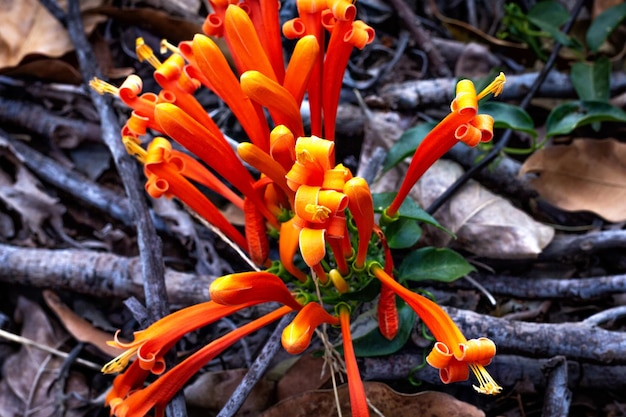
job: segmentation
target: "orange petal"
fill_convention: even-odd
[[[285,125],[296,137],[304,135],[304,131],[299,106],[294,97],[290,94],[288,90],[259,71],[251,70],[241,74],[240,80],[242,91],[254,101],[268,109],[276,125]]]
[[[284,223],[280,224],[279,254],[281,262],[287,271],[295,277],[301,282],[306,282],[307,278],[306,274],[295,266],[294,259],[299,243],[299,236],[301,228],[296,225],[295,217]]]
[[[270,132],[270,154],[272,158],[281,164],[287,171],[290,170],[295,161],[295,138],[292,132],[284,125],[278,125]]]
[[[480,130],[481,134],[480,142],[489,142],[493,138],[493,134],[494,120],[492,116],[485,114],[479,114],[474,117],[470,123],[473,126]]]
[[[348,207],[356,225],[359,237],[357,255],[354,263],[356,268],[362,268],[365,264],[370,240],[374,226],[374,217],[373,198],[367,183],[362,177],[355,177],[346,182],[343,190],[348,199]]]
[[[372,266],[371,271],[383,284],[388,286],[410,306],[418,315],[430,330],[436,340],[444,343],[452,352],[457,358],[462,354],[459,345],[468,341],[456,325],[445,311],[438,305],[427,298],[415,293],[404,287],[396,281],[379,266]]]
[[[250,272],[236,273],[218,278],[211,283],[209,290],[211,299],[218,303],[230,305],[268,302],[272,301],[281,303],[288,306],[295,310],[299,310],[302,306],[298,303],[282,280],[277,276],[271,273],[263,271],[254,271]]]
[[[280,28],[279,15],[280,4],[278,0],[247,0],[239,6],[249,8],[249,15],[253,23],[260,41],[276,75],[278,83],[283,83],[285,72],[284,61]]]
[[[242,73],[249,70],[257,70],[275,83],[277,79],[271,64],[260,41],[254,26],[248,14],[240,7],[236,5],[230,5],[226,10],[224,20],[224,36],[231,52],[239,72]]]
[[[265,118],[262,112],[259,114],[247,95],[242,92],[238,79],[233,73],[226,59],[217,45],[209,37],[202,35],[195,35],[192,43],[193,63],[200,71],[209,83],[208,87],[213,91],[228,105],[242,125],[252,142],[265,150],[269,149],[269,129]],[[184,52],[187,49],[180,49]]]
[[[348,308],[341,308],[339,314],[342,333],[344,356],[348,381],[351,410],[353,417],[369,417],[369,411],[367,401],[363,384],[358,367],[352,341],[350,330],[350,314]]]
[[[294,319],[283,331],[281,339],[282,344],[286,351],[291,354],[297,354],[301,353],[308,348],[312,337],[316,329],[320,324],[325,323],[335,325],[339,325],[339,320],[328,313],[318,303],[310,302],[300,310]]]
[[[210,301],[182,309],[168,315],[157,321],[145,329],[134,333],[134,341],[127,343],[122,343],[116,338],[112,345],[129,351],[130,355],[125,352],[110,362],[103,369],[103,373],[120,372],[127,364],[131,356],[140,351],[142,358],[149,358],[155,364],[154,358],[162,357],[168,351],[164,348],[175,343],[187,333],[205,326],[252,304],[233,306],[224,306]],[[150,367],[142,367],[142,368],[149,371]]]
[[[171,104],[160,104],[156,106],[155,115],[162,128],[167,134],[201,159],[214,169],[243,194],[254,201],[264,215],[274,226],[278,227],[277,221],[264,205],[260,195],[253,187],[255,181],[223,137],[217,137],[179,108]]]
[[[254,144],[247,142],[238,144],[237,151],[240,157],[246,162],[271,179],[276,185],[282,189],[285,194],[289,197],[290,201],[293,201],[294,193],[287,185],[286,175],[287,171],[283,168],[281,164],[276,161],[269,155]]]
[[[431,167],[434,162],[440,158],[453,146],[458,142],[454,135],[454,133],[460,125],[468,123],[475,115],[470,111],[464,112],[453,112],[449,114],[427,134],[416,150],[413,156],[404,178],[396,196],[386,211],[387,216],[392,218],[395,217],[401,205],[415,184],[424,173]]]
[[[301,104],[314,66],[318,56],[320,48],[317,39],[312,34],[301,38],[296,44],[285,74],[285,78],[283,84],[284,88],[293,96],[297,105]]]
[[[222,214],[207,197],[183,176],[182,171],[185,163],[180,159],[171,155],[171,144],[163,138],[155,138],[148,147],[144,169],[150,180],[147,184],[148,193],[156,197],[153,187],[158,187],[158,191],[163,192],[170,196],[175,196],[220,230],[238,245],[244,248],[247,246],[245,239],[237,229]]]
[[[211,342],[193,354],[145,388],[135,391],[125,399],[111,399],[112,413],[121,417],[143,417],[153,408],[162,409],[187,382],[190,378],[200,370],[203,366],[237,341],[278,319],[290,312],[291,308],[284,306],[258,319],[244,325]]]
[[[172,150],[172,155],[184,162],[184,165],[182,169],[182,174],[186,177],[207,187],[224,197],[237,207],[243,210],[243,199],[235,193],[216,176],[203,165],[189,155],[180,151]]]
[[[251,200],[245,198],[244,205],[245,234],[248,244],[247,248],[251,259],[255,264],[260,266],[264,265],[269,255],[269,242],[266,227],[265,219],[263,216]]]
[[[299,242],[300,251],[305,262],[309,267],[313,267],[322,261],[326,253],[325,242],[325,229],[316,229],[304,228],[300,231]]]

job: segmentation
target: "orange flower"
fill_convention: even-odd
[[[164,103],[156,106],[155,116],[163,131],[208,164],[243,194],[254,202],[266,218],[274,227],[278,227],[278,222],[263,203],[261,196],[254,186],[255,182],[251,175],[241,163],[236,154],[223,137],[217,137],[181,109],[172,104]],[[211,221],[211,217],[206,219]]]
[[[352,341],[350,329],[350,310],[344,305],[339,308],[339,316],[342,333],[344,357],[348,382],[351,411],[353,417],[369,417],[369,411],[367,401],[363,384],[358,367]]]
[[[133,341],[128,343],[122,342],[118,339],[118,332],[110,345],[126,350],[103,367],[102,372],[107,373],[121,372],[128,364],[131,359],[136,356],[138,365],[141,369],[157,374],[162,373],[165,369],[164,354],[185,334],[214,322],[239,310],[253,304],[253,303],[228,306],[218,304],[213,301],[209,301],[179,310],[164,317],[143,330],[135,332]]]
[[[237,118],[248,135],[251,141],[264,150],[269,150],[269,128],[261,106],[256,106],[242,90],[239,81],[229,66],[228,62],[219,48],[209,37],[197,34],[190,44],[181,44],[180,49],[183,54],[190,62],[188,72],[202,82],[225,102]]]
[[[223,276],[213,281],[209,289],[211,299],[221,304],[228,305],[235,305],[253,303],[258,303],[271,301],[278,302],[291,307],[294,310],[299,310],[303,307],[294,297],[291,292],[279,277],[271,273],[263,271],[253,271],[232,274]]]
[[[418,315],[430,330],[437,341],[432,351],[427,358],[428,363],[439,369],[441,379],[444,383],[448,383],[467,380],[471,368],[480,385],[474,387],[478,392],[486,394],[498,394],[502,388],[496,383],[484,367],[489,364],[496,351],[495,346],[491,340],[484,338],[467,340],[445,311],[435,303],[430,300],[403,287],[378,265],[374,264],[370,270],[382,283],[390,288],[408,304]]]
[[[111,408],[111,413],[119,417],[143,417],[154,407],[156,416],[163,416],[165,407],[173,397],[187,382],[197,372],[207,363],[240,339],[278,319],[293,310],[289,307],[284,306],[260,318],[244,325],[217,339],[208,344],[174,367],[145,388],[134,391],[127,397],[112,397],[117,394],[124,394],[123,390],[115,390],[107,396],[107,403]],[[126,373],[115,378],[125,379]],[[138,372],[137,377],[144,376]],[[136,388],[136,384],[131,384]]]
[[[365,265],[370,240],[374,226],[374,214],[373,199],[367,182],[363,178],[355,177],[346,182],[343,189],[348,198],[348,208],[353,217],[358,233],[359,238],[357,254],[354,263],[355,268],[362,269]]]
[[[190,162],[190,158],[184,158],[179,154],[173,154],[170,142],[163,138],[156,138],[149,146],[146,154],[145,165],[145,172],[148,179],[146,186],[148,193],[157,199],[162,195],[175,196],[204,218],[219,229],[234,242],[241,247],[247,247],[246,240],[236,228],[221,213],[185,176],[186,165]]]
[[[351,53],[354,47],[361,49],[374,40],[374,30],[362,21],[354,21],[356,14],[356,7],[348,0],[329,0],[328,4],[332,12],[334,23],[326,21],[326,28],[330,30],[331,34],[324,63],[322,78],[322,83],[324,87],[322,102],[322,108],[324,120],[324,134],[327,139],[334,140],[336,116],[344,73]]]
[[[500,73],[498,77],[477,96],[473,83],[468,80],[461,80],[457,85],[456,96],[451,105],[451,113],[442,120],[422,141],[413,156],[405,177],[396,196],[390,205],[385,211],[385,215],[388,221],[393,221],[397,216],[399,208],[413,186],[432,164],[441,157],[453,146],[461,140],[470,146],[475,146],[480,142],[488,142],[493,138],[493,117],[486,115],[477,115],[479,99],[491,93],[497,96],[501,93],[506,80],[504,74]]]
[[[325,323],[333,325],[339,325],[339,320],[335,317],[331,316],[321,305],[315,302],[311,302],[304,306],[301,310],[287,327],[283,331],[281,341],[283,346],[288,353],[293,354],[297,354],[301,353],[308,348],[310,342],[315,330],[320,324]]]

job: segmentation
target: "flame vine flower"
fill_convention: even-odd
[[[458,140],[472,146],[492,139],[493,118],[478,113],[478,100],[489,94],[499,94],[505,81],[503,74],[478,95],[471,80],[460,80],[450,114],[432,130],[417,149],[399,192],[376,225],[372,194],[366,181],[335,161],[335,124],[342,79],[351,52],[372,42],[375,32],[356,17],[356,7],[351,0],[297,0],[299,16],[283,24],[282,35],[298,41],[288,63],[284,65],[278,16],[279,0],[209,0],[213,10],[203,25],[203,33],[176,46],[162,42],[170,57],[161,62],[140,38],[137,42],[137,56],[155,68],[154,76],[161,89],[158,94],[142,92],[142,79],[130,75],[118,88],[97,79],[90,83],[95,90],[116,95],[133,110],[121,132],[126,149],[144,166],[147,193],[155,197],[175,197],[208,221],[265,270],[231,274],[216,279],[210,287],[210,301],[176,311],[135,334],[132,342],[111,341],[124,352],[104,367],[102,372],[118,374],[106,401],[116,417],[140,417],[152,411],[161,416],[167,403],[201,367],[238,340],[292,311],[297,315],[282,333],[282,344],[289,353],[299,354],[308,348],[316,329],[323,324],[340,327],[353,416],[370,415],[355,355],[350,328],[351,315],[359,306],[364,294],[380,288],[378,300],[379,330],[390,340],[397,334],[398,320],[395,298],[400,296],[421,318],[437,340],[426,361],[439,370],[443,383],[467,380],[471,369],[478,382],[475,390],[490,395],[502,390],[485,369],[495,354],[495,343],[485,338],[467,340],[441,307],[395,280],[392,256],[385,233],[387,225],[397,219],[400,206],[419,177]],[[277,302],[283,306],[214,340],[168,370],[162,357],[187,333],[248,307],[267,302]],[[192,95],[202,86],[218,95],[235,115],[249,138],[234,151],[221,130]],[[234,228],[197,186],[209,187],[244,212],[245,232]],[[212,37],[223,37],[235,64],[235,72]],[[306,127],[299,110],[306,94],[310,103],[311,125]],[[279,260],[269,260],[269,236],[278,236]],[[260,171],[259,177],[252,176],[242,161]],[[144,144],[149,130],[161,135]],[[189,153],[176,150],[172,141],[185,148]],[[146,385],[151,373],[157,380]]]

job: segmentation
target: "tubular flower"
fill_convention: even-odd
[[[242,247],[247,247],[246,240],[241,234],[201,192],[188,181],[184,174],[186,160],[178,154],[172,154],[171,144],[163,138],[157,138],[148,147],[145,164],[145,172],[148,179],[146,186],[148,193],[157,199],[162,195],[175,196],[186,204],[203,217],[207,219],[233,241]]]
[[[333,325],[339,325],[339,320],[335,317],[331,316],[320,304],[313,302],[306,304],[292,321],[283,331],[281,341],[283,346],[288,353],[293,354],[297,354],[301,353],[308,348],[315,329],[321,324],[325,323]]]
[[[272,301],[281,303],[290,307],[294,310],[299,310],[303,307],[294,297],[281,279],[271,272],[246,272],[227,275],[216,279],[211,285],[209,289],[212,300],[225,305],[237,305],[241,304],[267,302]]]
[[[164,372],[165,366],[163,355],[185,334],[214,322],[252,304],[242,304],[235,306],[226,306],[210,301],[188,307],[171,314],[154,323],[144,330],[135,332],[133,341],[126,343],[119,341],[117,332],[113,342],[109,342],[110,345],[126,350],[104,366],[102,370],[105,373],[121,372],[128,364],[131,359],[136,356],[138,365],[141,369],[158,374]]]
[[[341,327],[346,368],[348,380],[349,393],[352,416],[357,417],[369,417],[369,411],[363,383],[360,375],[352,342],[352,338],[350,330],[350,310],[345,306],[339,307],[339,316]]]
[[[489,94],[499,95],[502,91],[506,80],[504,74],[500,73],[498,77],[477,96],[473,83],[469,80],[462,80],[457,84],[456,96],[451,105],[451,113],[447,116],[434,128],[427,135],[421,142],[413,156],[405,177],[395,198],[385,212],[388,219],[392,220],[397,217],[398,210],[412,187],[433,163],[440,158],[453,146],[461,140],[470,146],[475,146],[481,142],[489,142],[493,136],[493,118],[488,115],[477,115],[479,99]]]
[[[159,60],[141,38],[137,42],[137,56],[154,67],[154,78],[162,89],[158,94],[142,93],[142,80],[130,75],[119,89],[96,79],[91,84],[94,89],[116,95],[133,110],[122,131],[124,147],[144,165],[147,192],[153,196],[177,197],[218,228],[237,245],[248,250],[250,258],[266,271],[233,273],[216,279],[209,288],[211,301],[180,310],[135,333],[132,342],[123,342],[117,335],[111,343],[124,351],[102,369],[105,373],[119,372],[105,401],[117,417],[140,417],[153,410],[161,417],[168,402],[200,368],[238,340],[292,311],[297,315],[282,333],[282,344],[289,353],[299,353],[308,348],[315,330],[323,323],[341,327],[352,414],[359,417],[369,416],[367,401],[356,360],[350,329],[350,313],[364,301],[373,301],[379,295],[378,312],[380,333],[392,340],[399,329],[395,298],[400,295],[422,318],[438,341],[426,361],[440,370],[441,379],[446,383],[467,379],[470,368],[479,380],[478,392],[494,394],[501,390],[484,368],[495,354],[495,344],[486,338],[467,340],[443,310],[431,301],[404,288],[392,278],[393,261],[384,228],[376,224],[372,194],[366,181],[335,161],[335,122],[344,71],[353,48],[362,48],[374,40],[374,30],[356,18],[356,8],[353,0],[296,0],[299,16],[282,27],[285,37],[299,40],[285,69],[279,26],[279,0],[208,0],[213,10],[204,23],[202,33],[175,46],[162,42],[169,56]],[[470,81],[459,81],[450,114],[429,134],[417,150],[400,191],[382,219],[393,219],[413,184],[431,164],[460,139],[472,146],[492,138],[493,118],[477,114],[479,100],[489,93],[499,94],[505,81],[503,74],[478,95]],[[216,339],[166,371],[164,356],[184,335],[248,307],[269,302],[283,306]],[[248,139],[234,150],[227,138],[193,95],[201,85],[214,92],[237,118]],[[244,211],[245,235],[232,225],[200,190],[202,185],[216,191]],[[306,94],[311,116],[310,128],[304,125],[300,109]],[[156,137],[145,149],[141,139],[152,129],[170,138]],[[277,238],[279,261],[271,259],[269,238]],[[210,36],[223,37],[229,51],[225,53]],[[190,153],[173,150],[172,139]],[[377,287],[376,277],[382,284],[380,294],[372,294]],[[226,56],[232,56],[233,71]],[[251,173],[250,166],[261,174]]]
[[[126,397],[113,397],[110,393],[107,397],[107,403],[111,408],[111,412],[118,417],[143,417],[154,407],[156,416],[163,416],[165,407],[177,392],[183,387],[185,383],[207,363],[240,339],[278,319],[291,311],[290,307],[284,306],[238,328],[208,344],[174,367],[145,388],[133,391]],[[122,391],[112,391],[114,395]],[[123,379],[125,375],[121,375],[117,377]]]
[[[447,383],[467,380],[471,368],[480,385],[474,387],[478,392],[486,394],[498,394],[502,388],[496,383],[484,367],[489,364],[495,353],[495,344],[487,338],[473,339],[468,341],[444,310],[432,301],[403,287],[378,265],[371,266],[371,271],[382,283],[390,288],[408,304],[422,319],[437,341],[437,342],[426,360],[433,366],[439,369],[442,382]]]
[[[333,240],[337,240],[331,244],[337,258],[337,262],[343,273],[347,273],[344,257],[352,254],[352,251],[344,251],[342,245],[337,243],[347,237],[344,212],[349,204],[349,197],[343,192],[346,181],[351,178],[351,172],[341,165],[332,168],[332,162],[334,158],[334,146],[333,142],[312,136],[313,137],[300,137],[296,142],[296,161],[286,176],[288,185],[292,190],[296,191],[293,208],[295,216],[292,225],[298,229],[299,245],[301,254],[306,264],[314,270],[323,283],[327,281],[326,274],[319,268],[319,264],[326,255],[326,244]],[[359,213],[356,217],[366,218]],[[283,264],[288,261],[281,257]],[[365,206],[366,202],[360,201]],[[290,253],[285,251],[285,256]],[[373,205],[371,213],[373,217]],[[355,199],[359,198],[354,194]]]

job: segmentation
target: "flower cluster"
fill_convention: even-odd
[[[291,312],[297,313],[283,333],[282,344],[289,353],[300,353],[308,347],[316,328],[323,323],[340,326],[352,409],[355,416],[368,416],[369,412],[352,344],[349,319],[357,303],[350,294],[380,282],[379,313],[380,332],[392,340],[398,327],[395,297],[400,296],[421,318],[438,341],[426,361],[439,370],[443,383],[466,380],[470,369],[477,375],[479,392],[494,394],[502,390],[484,368],[495,354],[495,344],[486,338],[467,340],[440,306],[408,289],[394,279],[391,252],[386,242],[385,226],[399,217],[400,206],[419,177],[456,142],[462,141],[472,146],[492,138],[493,118],[477,114],[478,100],[489,93],[499,94],[505,81],[503,74],[478,95],[469,80],[460,81],[450,114],[425,138],[417,150],[399,192],[376,225],[372,195],[366,181],[335,161],[335,123],[343,74],[353,48],[363,48],[374,39],[374,30],[356,18],[356,6],[349,0],[297,0],[298,17],[284,24],[281,32],[289,39],[298,39],[289,62],[284,65],[278,14],[279,0],[209,0],[214,12],[207,17],[201,34],[176,46],[163,42],[172,54],[162,63],[141,39],[136,43],[138,56],[155,67],[154,77],[162,89],[159,94],[143,93],[141,79],[132,75],[118,88],[94,79],[90,85],[99,91],[115,94],[133,110],[121,133],[127,150],[143,164],[150,196],[177,197],[250,255],[251,261],[268,270],[233,274],[216,279],[210,287],[211,301],[179,310],[136,333],[133,341],[125,344],[117,338],[111,343],[125,351],[104,367],[103,372],[120,372],[106,401],[117,417],[143,416],[153,408],[159,416],[173,395],[206,363],[241,338]],[[185,334],[248,307],[265,302],[278,302],[283,306],[215,340],[167,371],[163,357]],[[219,128],[192,94],[203,85],[226,102],[249,138],[234,151]],[[215,191],[244,211],[245,232],[234,227],[198,188],[199,184]],[[223,37],[233,59],[235,72],[212,37]],[[269,235],[278,236],[279,260],[269,260]],[[305,126],[299,110],[306,94],[310,105],[310,126]],[[146,146],[141,143],[149,129],[161,133]],[[241,161],[257,169],[262,174],[255,178]],[[144,387],[149,374],[160,375],[155,381]],[[175,150],[172,141],[185,148],[189,153]]]

